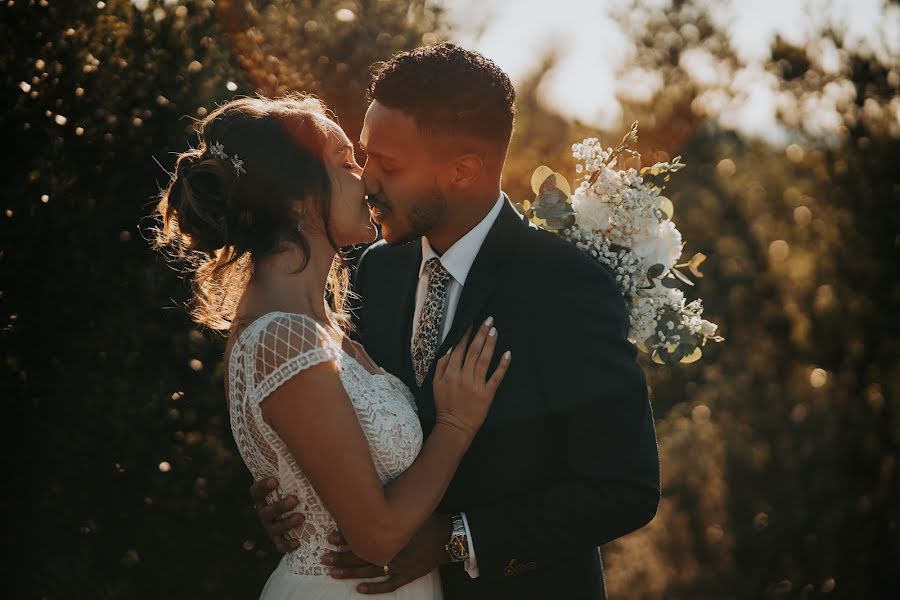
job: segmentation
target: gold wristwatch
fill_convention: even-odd
[[[456,514],[451,517],[452,530],[449,542],[445,545],[445,549],[450,557],[451,562],[462,562],[469,558],[468,540],[464,523],[461,514]]]

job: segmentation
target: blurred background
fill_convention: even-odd
[[[145,242],[148,217],[178,153],[194,142],[193,121],[235,95],[303,90],[323,97],[353,140],[361,128],[369,66],[399,50],[448,39],[482,51],[509,72],[517,86],[519,115],[503,187],[516,201],[528,198],[531,171],[542,163],[575,177],[570,144],[592,135],[613,146],[632,120],[640,120],[640,150],[646,164],[680,155],[688,166],[668,185],[687,256],[700,251],[710,256],[696,290],[725,339],[696,363],[669,369],[644,361],[653,392],[663,472],[663,500],[651,525],[603,548],[611,599],[900,598],[900,473],[900,331],[900,4],[883,0],[647,0],[643,1],[207,0],[1,0],[2,138],[0,229],[0,341],[6,478],[4,551],[6,598],[256,598],[277,558],[248,505],[250,478],[234,448],[223,401],[221,337],[192,325],[183,307],[190,288]]]

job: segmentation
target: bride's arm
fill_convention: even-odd
[[[411,467],[388,485],[382,486],[372,461],[368,444],[353,407],[339,379],[339,366],[332,361],[301,371],[262,402],[263,417],[279,435],[322,499],[354,553],[365,560],[378,565],[388,564],[437,507],[459,463],[481,423],[509,361],[504,359],[489,381],[485,381],[485,373],[496,343],[496,336],[487,336],[488,327],[482,326],[467,351],[459,346],[439,361],[436,376],[445,391],[435,427]]]

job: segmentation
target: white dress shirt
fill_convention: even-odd
[[[498,217],[505,201],[502,193],[494,206],[481,221],[440,256],[434,250],[426,237],[421,237],[422,249],[422,261],[420,265],[418,284],[416,292],[412,331],[414,336],[427,293],[428,277],[424,273],[426,262],[432,258],[438,257],[441,263],[451,276],[448,284],[438,346],[443,342],[451,327],[462,290],[472,265],[489,231]],[[479,575],[472,539],[465,513],[461,513],[468,541],[469,558],[464,563],[465,570],[473,579]],[[413,338],[410,342],[412,350]]]

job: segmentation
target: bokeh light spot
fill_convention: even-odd
[[[338,10],[335,14],[335,18],[340,22],[350,22],[355,21],[356,17],[355,13],[351,10],[347,8],[343,8]]]
[[[768,251],[770,259],[775,262],[782,262],[787,259],[790,253],[790,246],[785,240],[776,240],[771,242],[768,248]]]
[[[691,412],[691,416],[693,421],[698,424],[706,423],[710,420],[711,412],[708,406],[701,404],[694,407]]]
[[[828,376],[826,370],[819,368],[814,368],[810,373],[809,379],[810,385],[814,388],[820,388],[826,385]]]
[[[725,177],[729,177],[735,174],[736,170],[736,166],[734,162],[730,159],[726,158],[718,162],[717,167],[717,171],[720,176]]]
[[[803,148],[796,144],[791,144],[786,147],[785,151],[788,159],[794,163],[798,163],[802,161],[805,155],[805,152]]]
[[[793,212],[793,216],[795,223],[802,226],[807,226],[810,222],[812,217],[810,209],[806,206],[801,205],[795,208]]]

